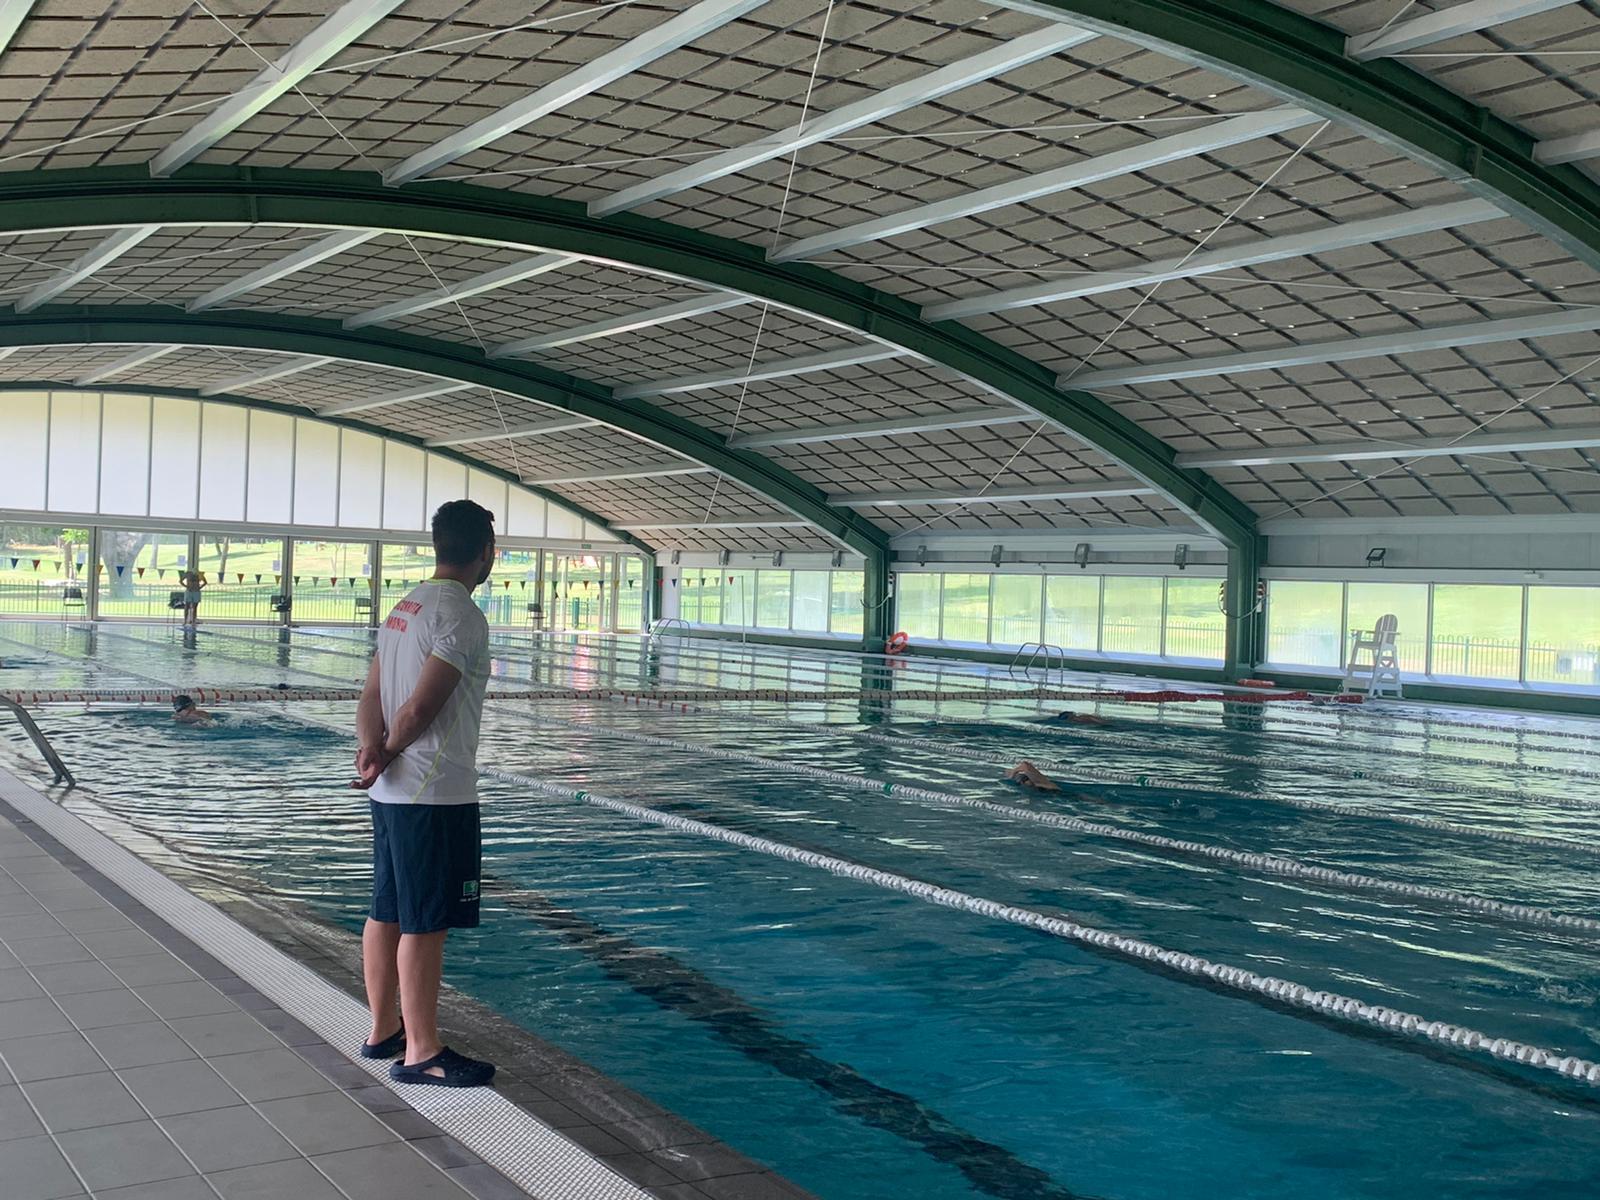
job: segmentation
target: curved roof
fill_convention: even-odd
[[[717,0],[546,5],[533,13],[489,1],[331,0],[315,15],[275,0],[242,17],[175,0],[102,11],[0,1],[0,292],[17,310],[0,324],[0,385],[167,388],[300,406],[445,447],[528,481],[654,546],[879,549],[897,532],[1200,528],[1238,544],[1265,518],[1600,513],[1600,418],[1591,381],[1600,362],[1600,188],[1584,165],[1599,156],[1600,9],[1593,0],[1014,0],[887,6]]]

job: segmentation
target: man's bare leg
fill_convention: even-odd
[[[364,928],[362,943],[363,970],[372,1021],[372,1030],[368,1040],[368,1045],[377,1045],[395,1034],[401,1025],[397,1009],[400,987],[397,953],[401,938],[398,924],[380,922],[369,919]]]
[[[424,934],[406,934],[399,937],[398,956],[400,1000],[407,1028],[406,1066],[434,1058],[443,1048],[437,1031],[437,1006],[442,973],[442,959],[447,930]],[[443,1070],[434,1067],[429,1073],[443,1076]]]

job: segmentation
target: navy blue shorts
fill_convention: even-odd
[[[372,801],[374,885],[370,915],[374,921],[399,924],[402,934],[425,934],[453,928],[470,928],[479,925],[479,892],[481,849],[479,805],[384,804]]]

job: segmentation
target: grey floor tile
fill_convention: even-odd
[[[396,1135],[342,1092],[325,1092],[307,1096],[295,1096],[258,1103],[257,1108],[287,1139],[303,1153],[309,1156],[379,1144],[396,1139]]]
[[[40,1135],[47,1131],[38,1119],[21,1087],[12,1085],[0,1087],[0,1141]]]
[[[202,980],[168,983],[136,988],[136,992],[143,1001],[161,1017],[168,1020],[185,1017],[237,1011],[237,1006],[213,986]]]
[[[404,1108],[379,1114],[380,1120],[401,1138],[408,1140],[419,1138],[438,1136],[442,1132],[437,1125],[408,1105]]]
[[[144,1120],[60,1134],[57,1139],[62,1150],[92,1192],[190,1176],[196,1173],[164,1132],[152,1121]]]
[[[200,1175],[95,1192],[95,1200],[216,1200],[216,1194]]]
[[[105,1071],[107,1065],[89,1042],[79,1032],[68,1031],[15,1039],[0,1042],[0,1053],[14,1078],[20,1082]]]
[[[217,1056],[212,1059],[212,1066],[248,1100],[256,1102],[329,1091],[335,1087],[329,1079],[308,1065],[288,1049],[280,1048],[233,1055]]]
[[[660,1163],[643,1154],[629,1153],[605,1157],[602,1161],[609,1167],[639,1186],[654,1186],[677,1183],[681,1179]]]
[[[241,1168],[208,1174],[208,1178],[224,1200],[344,1200],[342,1195],[316,1168],[301,1160],[289,1160],[281,1162]]]
[[[486,1164],[476,1163],[446,1170],[447,1176],[467,1191],[477,1200],[528,1200],[528,1194]]]
[[[123,983],[102,964],[96,961],[85,961],[32,967],[33,974],[49,994],[59,996],[95,991],[113,990],[123,987]]]
[[[720,1143],[708,1142],[698,1145],[670,1147],[650,1152],[649,1157],[663,1164],[681,1179],[696,1183],[715,1177],[750,1173],[751,1160]],[[563,1131],[567,1136],[571,1136],[571,1131]]]
[[[36,983],[32,974],[20,967],[0,970],[0,1002],[45,996],[44,990]]]
[[[630,1145],[599,1126],[585,1125],[570,1127],[562,1130],[562,1135],[594,1155],[607,1156],[635,1151],[637,1147]]]
[[[111,1072],[34,1081],[26,1084],[24,1090],[50,1131],[56,1133],[122,1123],[141,1119],[145,1113],[134,1098]]]
[[[203,1173],[300,1157],[297,1151],[249,1106],[241,1106],[187,1114],[166,1119],[162,1125]]]
[[[403,1195],[408,1200],[432,1200],[436,1198],[463,1200],[462,1189],[408,1146],[397,1142],[347,1151],[317,1157],[314,1162],[353,1200],[390,1200]]]
[[[26,966],[92,960],[95,956],[74,937],[58,927],[55,936],[36,936],[23,939],[7,939],[7,946],[19,962]],[[25,921],[33,918],[18,918]]]
[[[117,1069],[196,1058],[196,1050],[163,1023],[153,1020],[149,1023],[112,1026],[86,1031],[85,1037],[113,1069]]]
[[[105,907],[58,912],[57,919],[62,926],[73,933],[85,933],[118,930],[134,930],[132,923],[113,907]]]
[[[115,991],[94,992],[56,997],[57,1002],[81,1031],[109,1026],[148,1023],[155,1014],[128,988]]]
[[[196,981],[198,977],[190,968],[168,952],[158,949],[157,953],[105,959],[106,965],[131,987],[145,987],[162,984]]]
[[[0,969],[13,969],[21,965],[8,948],[0,945]]]
[[[53,856],[41,848],[37,848],[37,853],[20,855],[6,862],[6,871],[27,886],[31,886],[31,880],[56,876],[67,878],[73,878],[72,872],[66,868]]]
[[[79,935],[79,940],[98,957],[104,960],[163,952],[159,944],[143,932],[132,928],[118,928],[109,930],[83,933]]]
[[[0,1003],[0,1041],[39,1034],[67,1031],[71,1029],[71,1024],[54,1002],[47,998],[33,998]]]
[[[659,1200],[709,1200],[706,1194],[693,1184],[687,1183],[660,1185],[648,1187],[649,1194]]]
[[[91,911],[111,909],[109,902],[93,889],[81,884],[41,890],[31,889],[34,897],[44,909],[54,915],[74,911]]]
[[[50,1137],[41,1135],[0,1144],[0,1179],[4,1179],[6,1200],[56,1200],[84,1195],[83,1190],[78,1180]]]
[[[696,1183],[701,1191],[715,1200],[806,1200],[808,1193],[779,1177],[766,1172],[757,1172],[712,1178]]]
[[[460,1167],[483,1161],[477,1155],[456,1139],[448,1135],[412,1140],[409,1144],[432,1163],[441,1168]]]
[[[242,1101],[237,1092],[204,1061],[196,1058],[126,1069],[120,1072],[123,1083],[154,1116],[163,1117],[237,1105]]]
[[[241,1012],[234,1012],[177,1019],[171,1022],[172,1028],[204,1057],[213,1057],[259,1050],[282,1048],[282,1044],[270,1031],[264,1028],[249,1015]]]
[[[42,905],[17,884],[14,891],[0,893],[0,916],[6,917],[41,914],[45,911]]]

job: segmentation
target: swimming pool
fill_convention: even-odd
[[[1332,1197],[1588,1195],[1600,1136],[1600,1091],[1544,1073],[1273,1003],[1154,965],[793,862],[540,793],[502,777],[485,779],[486,924],[453,946],[450,982],[826,1198],[1281,1196],[1286,1190]],[[1598,933],[1457,903],[1258,870],[1226,855],[1274,854],[1299,865],[1598,917],[1594,854],[1596,727],[1583,721],[1406,706],[1388,721],[1360,711],[1297,708],[1246,716],[1218,705],[1095,705],[1113,728],[1061,730],[1029,724],[1035,703],[881,701],[898,687],[988,687],[1005,677],[960,664],[887,668],[834,656],[688,643],[646,651],[634,640],[497,637],[496,690],[543,685],[871,687],[859,702],[702,704],[689,713],[600,702],[502,702],[488,708],[481,759],[495,770],[640,802],[653,809],[1257,971],[1590,1059],[1600,1058]],[[346,789],[349,741],[262,705],[237,707],[216,730],[180,729],[158,709],[47,710],[42,723],[85,786],[65,802],[92,821],[144,830],[211,878],[244,877],[354,929],[365,911],[366,812]],[[348,686],[364,674],[368,640],[359,630],[203,630],[188,642],[158,626],[0,625],[0,685],[102,688],[146,684]],[[1097,779],[1059,797],[1025,797],[996,782],[1001,762],[1027,756]],[[797,773],[806,767],[1024,810],[999,813]],[[301,703],[293,713],[349,726],[351,704]],[[1025,814],[1078,818],[1113,831],[1086,835]],[[1175,851],[1116,834],[1184,840],[1223,854]],[[16,770],[36,770],[8,728]]]

